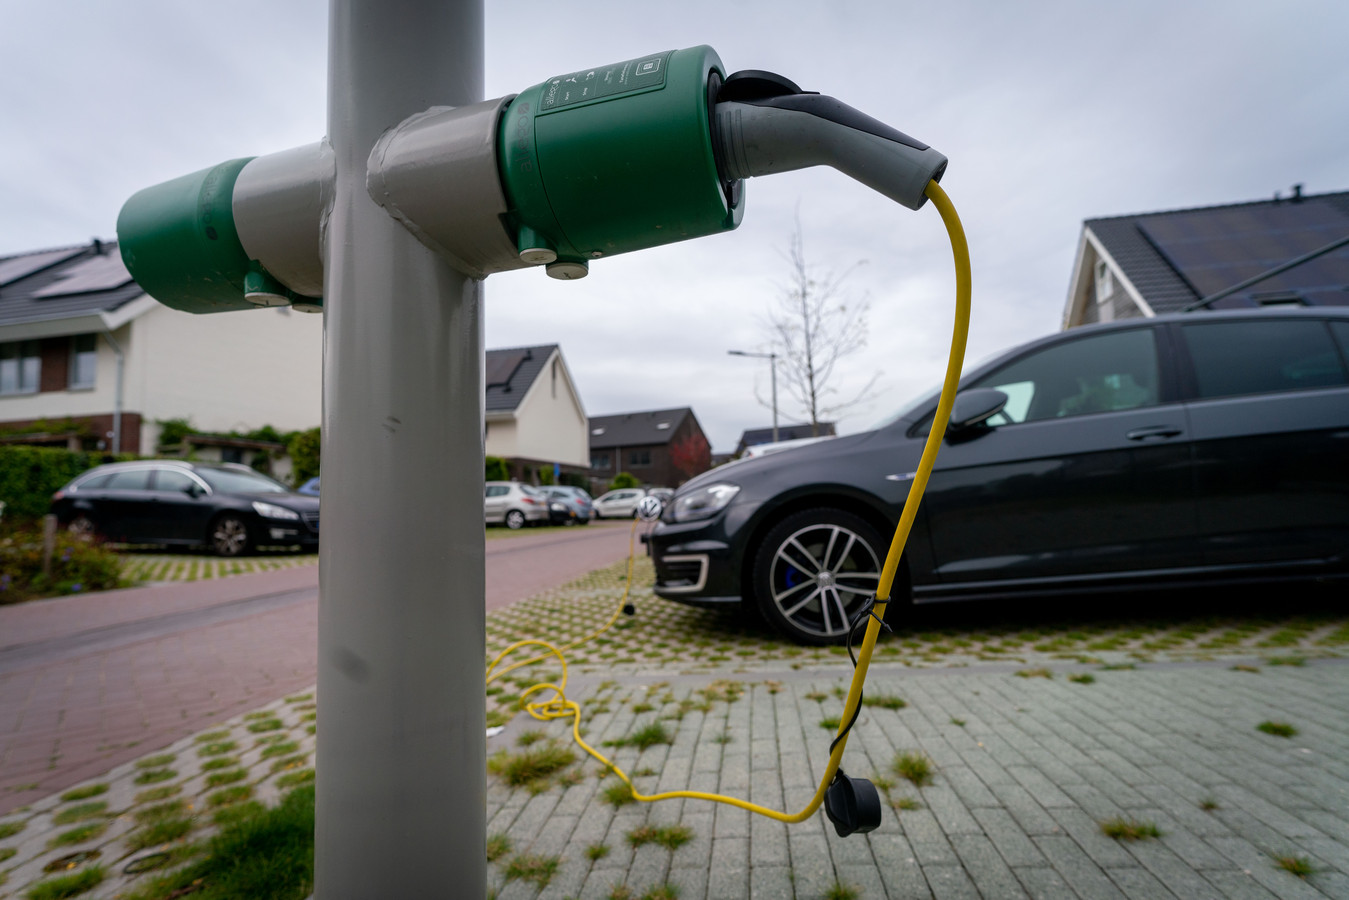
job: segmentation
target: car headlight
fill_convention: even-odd
[[[265,518],[273,519],[294,520],[298,521],[301,517],[295,511],[271,504],[259,501],[253,501],[252,506],[259,515]]]
[[[741,489],[737,484],[717,483],[674,498],[669,511],[671,522],[685,522],[711,517],[726,507]]]

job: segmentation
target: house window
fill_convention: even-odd
[[[35,393],[39,388],[41,369],[41,355],[39,341],[20,341],[0,344],[0,395]]]
[[[1099,303],[1107,300],[1114,294],[1114,283],[1113,274],[1107,263],[1102,260],[1098,260],[1095,267],[1096,301]]]
[[[591,468],[598,470],[607,470],[611,467],[610,454],[606,453],[592,453],[591,458]]]
[[[71,341],[70,364],[68,389],[90,389],[95,388],[97,362],[97,336],[93,334],[76,335]]]
[[[637,467],[640,466],[649,466],[651,463],[650,449],[643,449],[641,450],[631,450],[629,453],[629,466]]]

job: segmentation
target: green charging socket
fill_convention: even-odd
[[[506,218],[524,262],[548,264],[549,275],[562,278],[582,277],[590,260],[735,229],[743,214],[741,182],[722,182],[714,155],[712,106],[725,73],[719,57],[709,46],[697,46],[562,75],[523,91],[511,101],[500,122],[499,145],[500,170],[509,209]]]

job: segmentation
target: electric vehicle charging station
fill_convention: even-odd
[[[318,747],[316,870],[317,897],[485,895],[485,751],[481,656],[485,642],[481,503],[483,439],[481,280],[492,273],[534,266],[561,280],[577,279],[608,256],[735,229],[745,212],[744,178],[830,164],[912,210],[924,205],[947,163],[935,150],[830,98],[804,91],[780,75],[755,70],[728,74],[710,47],[666,51],[558,76],[510,96],[482,101],[482,3],[411,2],[397,13],[350,0],[333,0],[330,16],[329,136],[319,143],[263,157],[238,159],[143,190],[127,201],[117,224],[123,260],[142,288],[169,306],[197,314],[284,305],[325,315],[324,391],[325,523],[320,560],[319,693],[325,706]],[[796,822],[823,804],[840,835],[875,828],[881,812],[874,786],[836,770],[841,748],[830,764],[837,777]],[[856,712],[879,617],[871,617],[864,656],[844,710]]]

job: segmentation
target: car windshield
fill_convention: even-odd
[[[279,483],[258,473],[228,469],[200,468],[195,470],[198,475],[210,485],[214,491],[226,493],[289,493],[288,489]]]
[[[529,485],[521,485],[522,492],[527,496],[539,497],[540,496],[545,496],[541,490]]]
[[[867,430],[874,431],[883,429],[907,417],[924,405],[933,402],[940,393],[925,389],[923,393],[905,403],[895,412],[891,413],[875,423]]]

